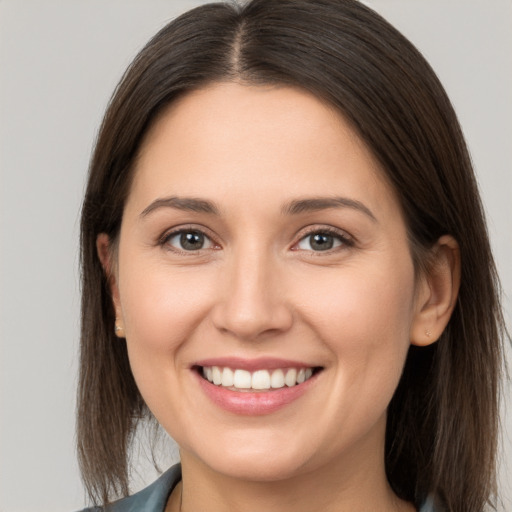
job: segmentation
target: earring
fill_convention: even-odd
[[[123,337],[123,328],[116,323],[115,326],[115,334],[119,337]]]
[[[428,330],[426,330],[425,333],[426,336],[429,337],[431,336],[431,332]]]

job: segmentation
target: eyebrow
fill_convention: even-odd
[[[219,209],[210,201],[201,199],[172,196],[173,197],[161,198],[157,199],[153,202],[141,212],[140,217],[145,217],[154,211],[160,208],[172,208],[185,211],[219,215]]]
[[[334,208],[349,208],[354,209],[368,216],[372,221],[377,222],[377,219],[370,209],[361,202],[353,199],[341,197],[314,197],[294,200],[286,204],[282,209],[283,215],[294,215]],[[169,197],[161,198],[155,200],[141,212],[140,217],[145,217],[154,211],[161,208],[172,208],[184,211],[216,215],[220,215],[218,207],[213,202],[203,199],[173,196]]]
[[[377,222],[377,219],[370,209],[360,201],[343,197],[318,197],[316,198],[306,198],[292,201],[284,206],[283,210],[283,214],[294,215],[334,208],[348,208],[356,210],[368,216],[373,222]]]

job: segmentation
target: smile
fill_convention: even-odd
[[[273,389],[280,389],[286,387],[293,387],[303,383],[312,377],[315,372],[315,368],[279,368],[270,370],[264,369],[260,369],[252,372],[244,369],[233,369],[228,367],[212,366],[204,366],[201,368],[202,376],[211,383],[235,391],[267,391]]]
[[[308,365],[301,361],[270,357],[250,358],[228,357],[219,357],[196,361],[190,368],[202,392],[216,406],[230,413],[241,415],[256,416],[270,414],[287,407],[304,395],[309,394],[316,388],[325,368],[321,366]]]

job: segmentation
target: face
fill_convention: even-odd
[[[404,221],[396,198],[371,154],[339,114],[308,93],[287,87],[271,88],[219,83],[184,96],[161,116],[145,140],[124,212],[112,286],[118,322],[124,329],[132,370],[141,393],[153,414],[180,446],[183,460],[193,460],[218,473],[256,480],[278,480],[323,467],[372,464],[382,459],[386,411],[400,376],[419,308],[417,286]]]

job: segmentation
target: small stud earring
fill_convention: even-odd
[[[426,336],[429,337],[431,336],[431,332],[428,330],[426,330],[425,333]]]
[[[118,336],[122,336],[122,334],[123,328],[120,326],[116,324],[115,327],[115,334]]]

